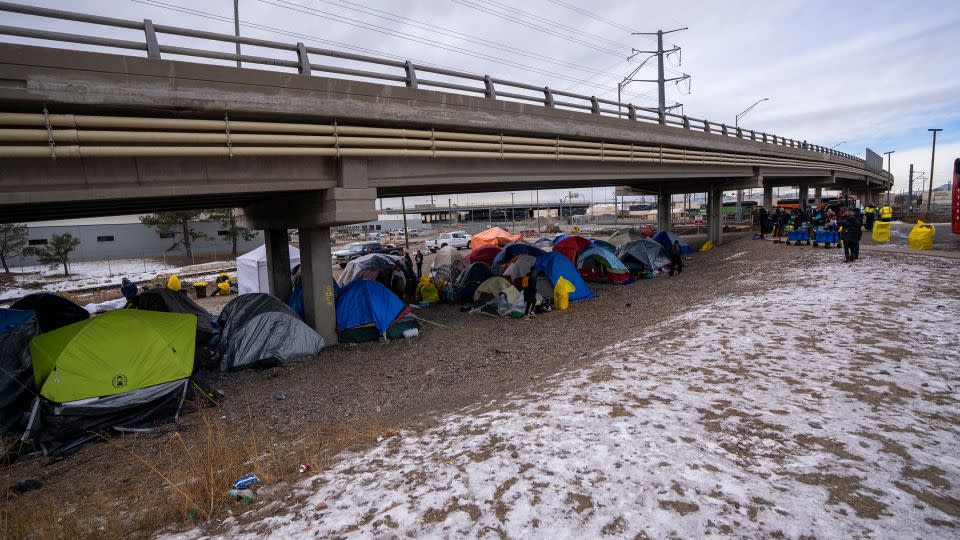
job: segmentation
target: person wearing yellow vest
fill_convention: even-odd
[[[865,222],[864,225],[867,231],[873,231],[873,226],[877,216],[877,209],[872,204],[865,206],[864,211]]]
[[[892,218],[893,211],[891,207],[886,205],[881,208],[880,213],[879,222],[890,222]]]

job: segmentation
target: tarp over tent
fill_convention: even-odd
[[[11,309],[20,310],[35,311],[41,332],[49,332],[68,325],[88,319],[91,315],[83,308],[63,297],[49,292],[40,292],[27,295],[11,305]]]
[[[513,258],[509,264],[504,269],[502,275],[513,282],[519,280],[528,274],[536,263],[537,258],[532,255],[522,254]]]
[[[594,246],[599,247],[606,249],[612,253],[616,253],[617,247],[609,242],[602,240],[594,238],[589,238],[590,241]]]
[[[632,273],[640,272],[645,270],[656,271],[670,263],[663,246],[657,242],[649,239],[640,239],[625,244],[618,249],[616,255]]]
[[[547,247],[553,247],[553,241],[549,238],[545,237],[541,237],[532,243],[537,246],[542,248]]]
[[[348,342],[372,341],[382,337],[395,339],[403,337],[403,331],[410,328],[419,328],[419,324],[410,315],[410,311],[406,304],[382,284],[374,281],[359,280],[351,283],[341,291],[336,307],[337,325],[341,341]]]
[[[593,298],[593,294],[590,290],[585,282],[579,274],[575,266],[565,257],[559,253],[555,252],[551,252],[539,258],[535,266],[536,269],[540,270],[549,278],[551,283],[555,286],[561,276],[571,282],[576,289],[574,292],[570,293],[569,300],[572,302]]]
[[[197,345],[203,345],[208,344],[214,333],[212,315],[184,294],[179,293],[163,287],[155,287],[144,290],[137,296],[136,309],[159,312],[191,314],[197,316],[196,335]]]
[[[586,279],[602,281],[608,281],[614,283],[623,283],[630,278],[629,271],[622,261],[618,259],[614,253],[602,247],[595,246],[582,251],[578,257],[577,267],[581,275]]]
[[[661,231],[652,237],[653,240],[661,244],[668,253],[674,241],[679,242],[681,250],[681,255],[685,256],[690,254],[692,251],[691,247],[681,238],[676,234],[668,231]]]
[[[491,245],[501,247],[513,242],[521,240],[523,236],[512,234],[499,227],[492,227],[488,229],[472,236],[470,242],[471,248],[475,250],[484,246]]]
[[[337,285],[342,288],[354,281],[358,279],[376,280],[380,281],[381,273],[386,273],[385,275],[390,276],[397,266],[402,264],[403,259],[399,256],[377,253],[372,253],[354,259],[348,263],[337,279]],[[389,284],[389,277],[385,280]]]
[[[547,252],[529,243],[521,241],[517,241],[506,245],[502,249],[495,258],[493,262],[492,268],[495,268],[505,261],[509,261],[511,258],[522,254],[529,255],[539,258]]]
[[[0,370],[0,431],[0,435],[20,428],[25,424],[26,414],[33,397],[29,389],[34,387],[32,367],[29,352],[29,341],[39,333],[39,326],[34,312],[0,308]]]
[[[287,362],[295,358],[317,354],[325,344],[323,338],[307,325],[287,306],[275,297],[262,292],[239,296],[225,306],[218,319],[220,339],[216,346],[221,358],[220,369],[224,371],[240,369],[260,365],[272,365]]]
[[[455,247],[447,245],[439,249],[431,266],[430,273],[434,277],[438,276],[442,277],[445,283],[454,283],[464,268],[463,256]]]
[[[646,235],[639,229],[632,227],[626,227],[613,233],[608,240],[609,243],[619,248],[628,243],[636,240],[645,239]]]
[[[591,242],[587,239],[578,235],[567,235],[566,237],[558,241],[555,239],[553,246],[553,252],[557,252],[564,256],[574,264],[576,264],[578,253],[583,250],[592,246]]]
[[[476,263],[484,263],[488,266],[492,267],[494,258],[500,253],[501,247],[494,245],[486,245],[478,248],[475,248],[467,255],[463,259],[465,265]]]
[[[241,295],[250,293],[269,292],[269,281],[267,269],[267,260],[266,247],[263,245],[236,258],[237,268],[238,291]],[[293,246],[288,246],[291,269],[297,266],[301,263],[300,250]]]
[[[493,270],[486,264],[482,262],[476,262],[469,265],[461,274],[454,286],[455,297],[455,301],[460,303],[472,301],[476,290],[478,286],[488,279],[495,276]]]
[[[65,444],[94,432],[110,429],[137,429],[174,421],[179,413],[193,368],[196,321],[194,315],[133,310],[118,310],[35,337],[30,344],[35,384],[39,394],[27,430],[46,453],[56,450]]]

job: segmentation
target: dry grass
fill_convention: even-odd
[[[350,447],[371,444],[379,437],[394,434],[377,420],[368,428],[360,430],[343,426],[315,428],[294,444],[270,440],[264,427],[256,422],[247,408],[246,426],[239,432],[229,430],[218,409],[204,409],[189,416],[187,423],[160,435],[104,437],[103,450],[92,459],[110,460],[119,473],[104,479],[102,485],[78,495],[56,489],[57,478],[47,478],[42,489],[0,501],[0,538],[100,538],[107,539],[146,538],[167,527],[202,526],[208,522],[226,517],[234,510],[250,510],[225,497],[233,480],[249,472],[256,473],[265,486],[299,479],[298,466],[309,462],[313,473],[329,468],[338,453]],[[0,487],[5,494],[14,481],[9,472],[0,481]],[[35,459],[36,477],[43,478],[42,459]],[[93,465],[78,461],[77,467]]]

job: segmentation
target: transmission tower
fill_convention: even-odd
[[[665,56],[682,50],[676,45],[667,50],[664,49],[663,40],[663,35],[686,30],[686,27],[666,31],[660,30],[653,32],[634,32],[633,35],[657,35],[657,50],[648,51],[633,49],[628,61],[640,54],[650,54],[639,65],[618,84],[618,102],[621,102],[621,90],[628,84],[632,82],[645,82],[658,83],[658,118],[661,125],[666,124],[666,111],[683,106],[679,103],[666,107],[666,101],[665,86],[667,82],[678,82],[690,79],[690,75],[685,73],[678,77],[665,78]],[[650,59],[657,58],[658,64],[658,79],[633,79],[637,74]]]

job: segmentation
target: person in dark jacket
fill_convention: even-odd
[[[769,213],[766,208],[762,207],[757,211],[757,219],[759,226],[759,235],[760,239],[765,239],[765,234],[769,225],[770,219]]]
[[[127,278],[123,278],[120,289],[122,294],[128,303],[132,303],[138,294],[138,287],[136,283],[132,282]]]
[[[669,277],[673,277],[675,270],[677,274],[681,274],[683,270],[682,249],[678,241],[675,240],[668,253],[671,264],[670,263]]]
[[[845,262],[853,262],[859,258],[859,245],[862,234],[862,230],[863,224],[857,212],[849,211],[840,222],[843,230],[842,234],[843,236]]]
[[[416,266],[416,274],[418,281],[422,276],[422,269],[424,257],[420,249],[418,249],[415,256]]]
[[[534,270],[530,270],[530,272],[525,276],[523,284],[523,291],[524,301],[526,305],[524,315],[527,317],[534,315],[535,311],[537,290],[536,289],[536,274]]]

